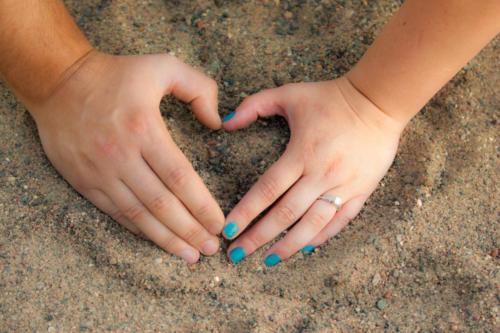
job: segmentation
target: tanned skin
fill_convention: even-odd
[[[1,0],[0,5],[0,73],[19,99],[25,104],[36,122],[44,150],[54,166],[75,189],[118,222],[136,234],[141,233],[162,248],[185,259],[189,263],[197,262],[201,253],[211,255],[218,251],[219,243],[217,235],[221,230],[224,219],[222,211],[188,161],[171,139],[159,110],[159,102],[164,95],[171,94],[191,105],[196,117],[209,128],[218,129],[221,123],[217,110],[217,83],[175,58],[166,54],[122,57],[103,54],[94,49],[75,23],[60,0]]]

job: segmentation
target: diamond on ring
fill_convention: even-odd
[[[332,195],[322,195],[316,200],[321,200],[331,204],[335,206],[338,211],[341,207],[342,203],[342,198],[338,196]]]

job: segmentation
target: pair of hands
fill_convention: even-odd
[[[133,233],[142,234],[165,250],[181,257],[189,263],[198,261],[200,254],[211,255],[219,250],[218,233],[235,240],[228,249],[230,259],[236,263],[291,227],[289,233],[266,252],[266,264],[271,267],[300,250],[310,251],[336,234],[357,214],[393,161],[403,124],[386,115],[355,89],[346,78],[326,82],[290,84],[274,89],[265,90],[245,99],[231,118],[222,124],[217,111],[217,83],[172,56],[158,55],[118,57],[92,52],[81,62],[70,76],[62,82],[51,96],[41,104],[29,107],[36,122],[44,149],[53,165],[76,190]],[[190,104],[197,119],[212,129],[223,127],[230,132],[245,127],[260,117],[279,115],[285,117],[291,129],[291,138],[285,153],[258,181],[225,218],[220,208],[186,158],[178,148],[169,134],[159,111],[159,104],[163,96],[169,94]],[[323,194],[340,196],[344,203],[338,213],[333,205],[316,199]],[[273,204],[273,208],[259,221],[246,231],[250,223],[262,212]]]

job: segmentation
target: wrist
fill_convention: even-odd
[[[17,46],[19,52],[26,52],[18,55],[13,51],[12,52],[0,50],[0,75],[10,87],[17,97],[27,106],[43,103],[56,88],[64,77],[71,72],[72,68],[94,50],[87,40],[83,38],[80,40],[68,40],[64,46],[59,48],[55,45],[51,50],[44,50],[41,56],[34,56],[37,52],[42,52],[38,50],[39,46],[29,49]],[[12,47],[16,50],[16,45]]]
[[[399,123],[403,129],[416,113],[417,114],[421,107],[412,102],[412,100],[401,100],[395,97],[398,95],[393,93],[398,87],[393,87],[387,92],[387,84],[381,84],[379,79],[371,79],[375,76],[370,75],[370,70],[362,63],[357,63],[349,72],[345,74],[345,78],[352,86],[355,89],[374,105],[382,112]]]
[[[401,134],[408,121],[400,119],[388,113],[377,105],[353,84],[347,75],[346,75],[335,81],[338,87],[347,103],[348,103],[350,107],[357,115],[365,121],[370,123],[377,127],[394,133]]]
[[[23,100],[32,116],[36,119],[44,113],[50,112],[51,106],[55,103],[63,103],[67,101],[71,103],[84,103],[84,96],[87,96],[91,90],[95,86],[103,72],[110,67],[111,61],[113,57],[102,53],[94,49],[92,49],[78,59],[60,75],[50,91],[42,98],[34,100]]]

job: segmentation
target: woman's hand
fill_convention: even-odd
[[[287,120],[291,130],[290,142],[282,157],[264,174],[228,215],[224,231],[225,237],[231,239],[239,236],[228,249],[230,259],[236,263],[291,227],[285,237],[272,246],[265,254],[265,265],[273,266],[302,249],[308,252],[335,235],[352,219],[356,216],[390,166],[394,158],[403,124],[388,116],[357,91],[345,77],[334,81],[291,84],[260,92],[246,99],[223,125],[226,130],[235,130],[247,126],[259,117],[281,115]],[[339,196],[342,200],[341,208],[337,211],[335,205],[318,199],[321,195]],[[248,230],[243,231],[260,213],[273,204],[273,208],[259,221]]]
[[[134,233],[142,233],[162,248],[192,263],[198,260],[200,251],[207,255],[215,254],[220,246],[216,235],[221,231],[225,216],[189,162],[175,144],[168,132],[159,110],[159,103],[164,95],[171,94],[192,105],[193,111],[199,120],[210,128],[220,128],[220,119],[217,112],[217,86],[214,81],[173,57],[165,55],[118,57],[93,52],[77,65],[77,69],[63,81],[52,95],[40,105],[27,105],[36,122],[44,149],[53,165],[75,189],[118,222]]]

